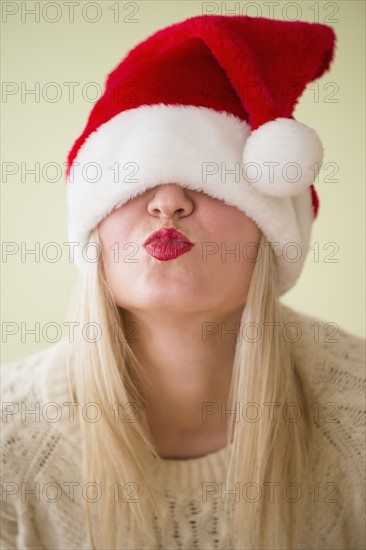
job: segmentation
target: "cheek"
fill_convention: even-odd
[[[98,228],[98,232],[101,244],[103,246],[107,248],[116,241],[115,240],[128,235],[129,228],[129,224],[128,222],[129,218],[128,214],[129,210],[127,204],[119,209],[114,210],[99,223]]]
[[[121,266],[121,250],[126,254],[126,251],[123,250],[126,245],[126,241],[128,241],[127,234],[124,227],[124,221],[121,220],[121,216],[116,214],[117,211],[114,211],[99,224],[98,228],[98,232],[102,256],[102,260],[105,276],[108,284],[113,292],[114,293],[118,287],[118,283],[121,279],[121,268],[123,264]]]
[[[217,253],[207,257],[207,263],[213,279],[216,279],[217,284],[223,284],[226,280],[226,287],[229,280],[230,286],[234,293],[242,289],[245,293],[249,287],[252,274],[255,267],[261,236],[261,231],[253,220],[249,218],[243,213],[234,208],[226,211],[225,216],[217,216],[215,225],[211,233],[213,244],[211,250],[214,248]]]
[[[136,210],[136,206],[131,204],[124,205],[118,209],[111,212],[107,217],[102,220],[98,226],[98,231],[100,244],[103,256],[104,264],[109,265],[118,262],[119,257],[122,261],[128,261],[128,256],[132,257],[138,248],[138,239],[136,236],[136,220],[142,215]]]
[[[261,231],[255,222],[244,213],[233,207],[226,207],[225,212],[219,209],[215,217],[211,216],[211,227],[209,219],[206,226],[210,227],[210,233],[212,237],[212,241],[219,245],[222,253],[225,257],[229,258],[229,254],[230,250],[235,251],[235,262],[239,262],[238,257],[239,255],[241,265],[245,259],[253,260],[256,256],[261,237]],[[240,254],[237,253],[240,249]],[[213,224],[212,220],[215,220]]]

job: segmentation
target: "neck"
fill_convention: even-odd
[[[150,388],[139,387],[147,401],[147,418],[157,448],[165,455],[176,454],[182,455],[206,453],[226,446],[227,428],[226,419],[229,415],[221,416],[221,409],[228,409],[228,400],[236,347],[236,338],[239,330],[242,308],[227,314],[204,313],[184,314],[153,313],[137,311],[123,311],[124,323],[135,323],[138,328],[135,342],[130,342],[130,347],[141,365]]]

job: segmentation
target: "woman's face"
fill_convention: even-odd
[[[203,193],[187,189],[175,184],[163,184],[148,190],[143,194],[114,210],[100,222],[98,228],[105,274],[117,306],[131,311],[136,310],[177,313],[224,313],[232,311],[245,304],[261,235],[260,229],[245,213]],[[154,258],[142,247],[145,240],[155,231],[163,227],[174,228],[184,234],[194,246],[187,252],[173,259],[165,261]]]

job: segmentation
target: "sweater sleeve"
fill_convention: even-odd
[[[301,336],[293,348],[297,358],[297,363],[306,373],[314,393],[311,405],[311,421],[315,424],[316,438],[314,445],[314,479],[318,484],[319,492],[316,503],[314,493],[308,512],[307,520],[309,533],[320,533],[317,548],[337,548],[353,550],[362,550],[366,547],[365,532],[365,405],[365,340],[349,333],[336,324],[286,309],[287,319],[301,328],[298,332]]]
[[[17,543],[17,539],[18,527],[17,522],[16,511],[13,505],[9,502],[7,502],[7,497],[6,493],[7,489],[7,482],[2,480],[1,479],[2,493],[2,497],[0,521],[0,546],[1,550],[14,550],[18,548]]]
[[[3,493],[1,511],[1,549],[52,550],[68,548],[90,548],[83,521],[83,487],[81,475],[81,453],[78,428],[69,411],[68,403],[73,400],[69,394],[65,372],[65,355],[67,343],[60,341],[44,350],[1,366],[1,378],[2,422],[0,454],[1,466],[1,481]]]
[[[12,506],[3,501],[3,496],[2,498],[1,512],[0,521],[1,522],[0,529],[0,545],[1,550],[16,550],[17,548],[16,542],[17,536],[17,526],[16,513]]]
[[[0,537],[1,549],[12,550],[18,548],[17,543],[18,525],[17,512],[14,498],[11,498],[11,492],[13,497],[19,487],[19,478],[16,473],[15,460],[16,453],[19,451],[18,445],[19,441],[16,433],[16,425],[14,417],[10,412],[15,410],[16,406],[15,400],[16,398],[14,391],[17,377],[20,373],[21,365],[19,360],[1,365],[1,400],[2,406],[1,429],[1,445],[0,450],[1,456],[1,470],[0,474],[1,486],[1,509],[0,518],[1,522]]]
[[[27,541],[27,548],[43,548],[39,539],[32,521],[32,508],[31,499],[27,497],[26,491],[32,484],[32,476],[28,476],[32,459],[36,452],[36,443],[45,431],[42,424],[32,411],[36,411],[37,399],[33,393],[35,370],[40,358],[45,354],[46,349],[27,357],[1,365],[1,400],[2,404],[0,456],[1,464],[1,487],[2,491],[0,540],[2,549],[7,550],[26,548],[23,542]]]

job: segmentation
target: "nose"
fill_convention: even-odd
[[[193,204],[192,200],[188,195],[185,189],[176,184],[162,184],[155,189],[153,194],[148,203],[148,211],[150,215],[161,218],[172,219],[188,216],[193,211]]]

